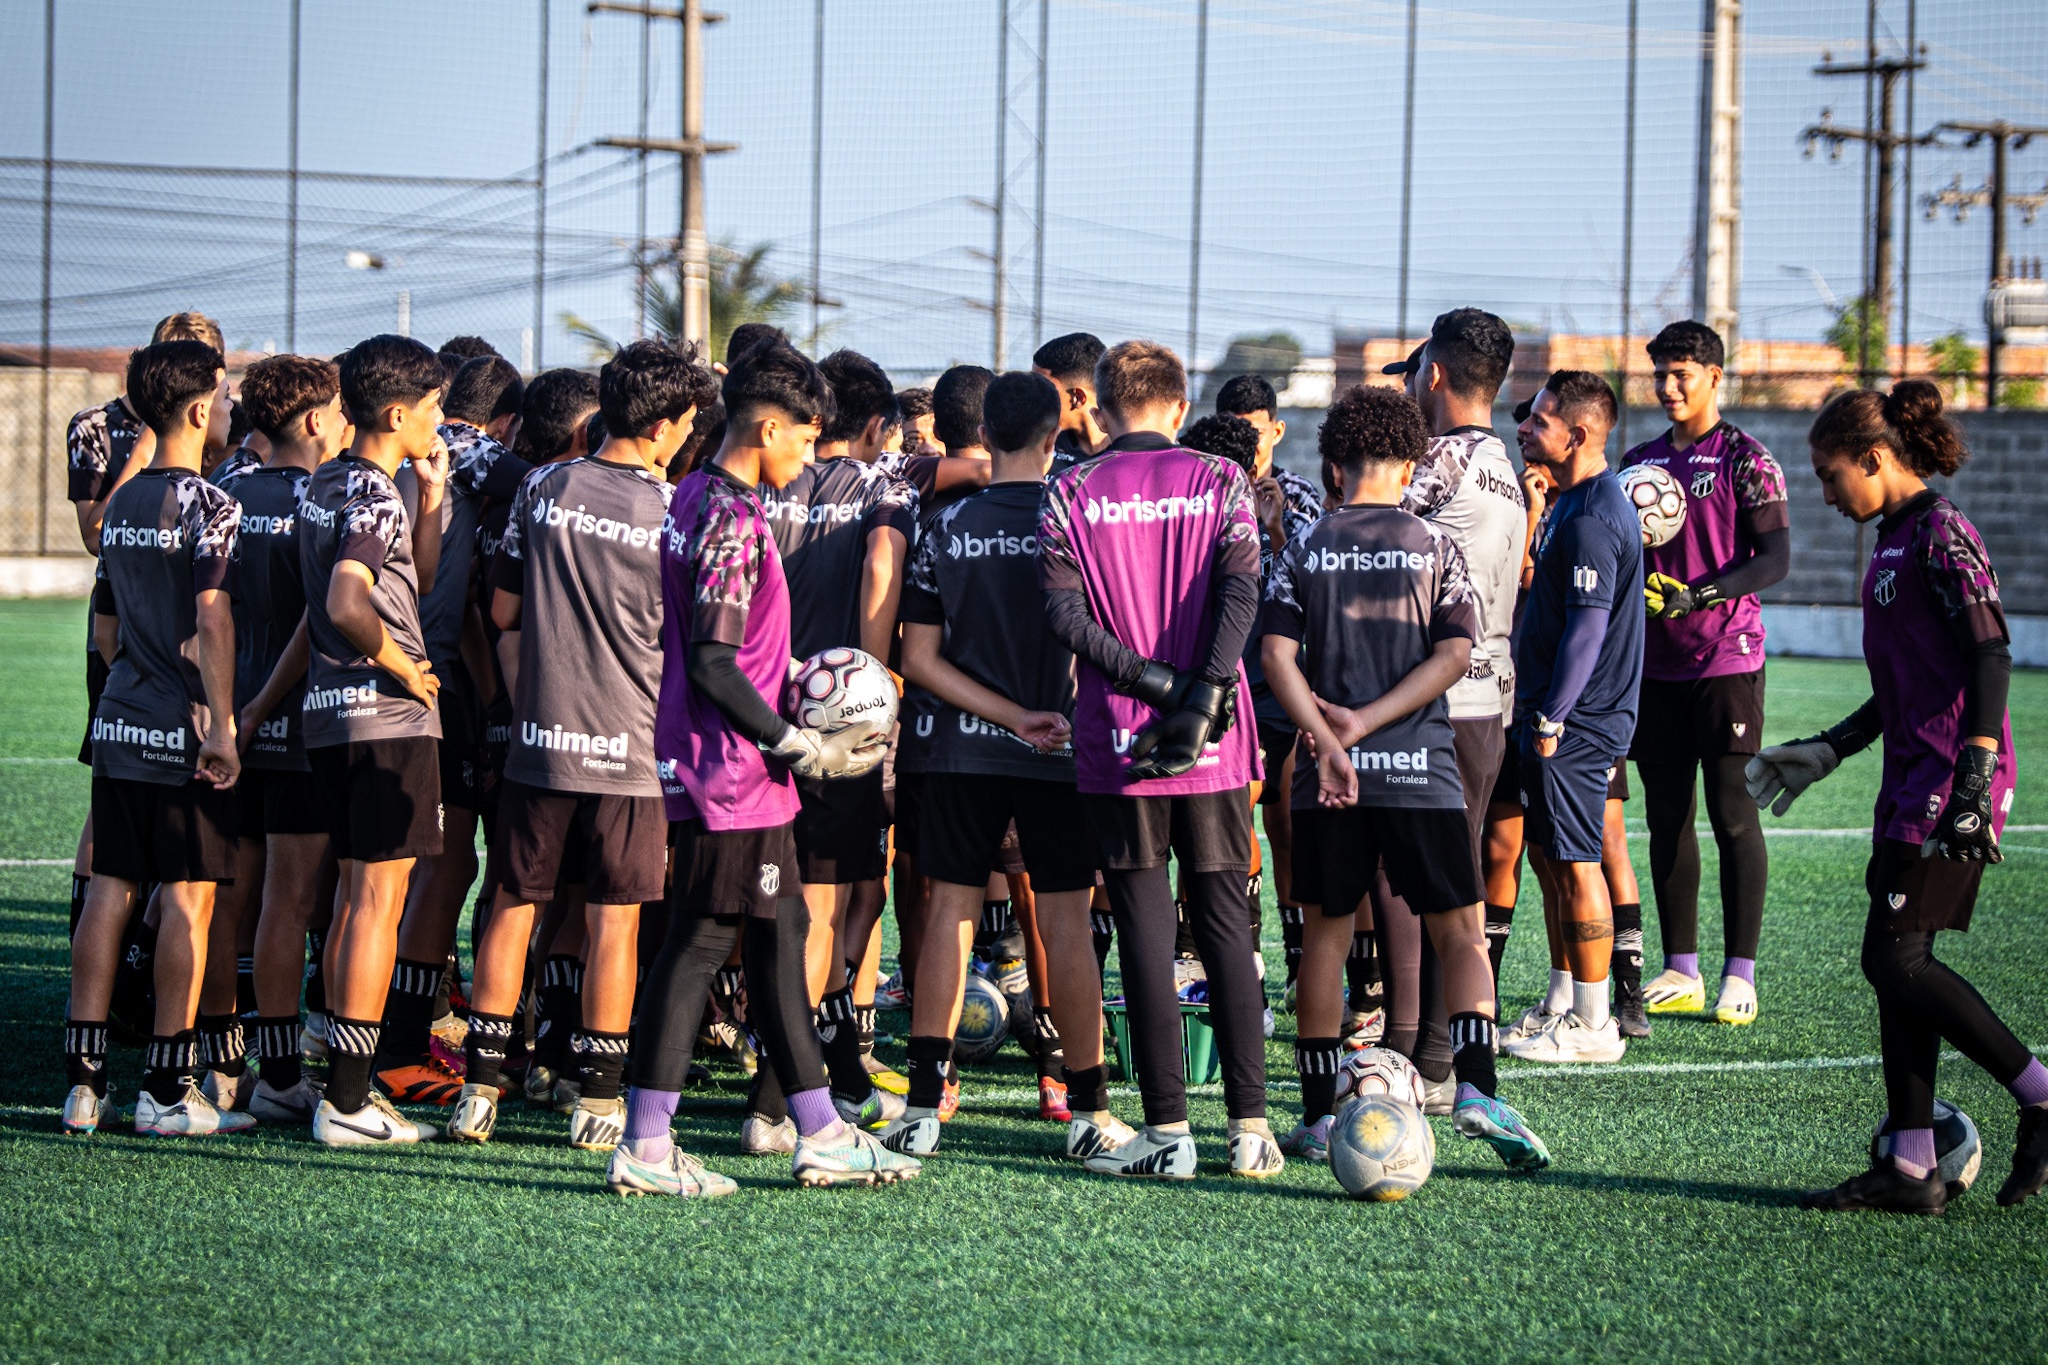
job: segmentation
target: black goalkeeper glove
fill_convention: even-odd
[[[1650,619],[1672,620],[1720,604],[1723,600],[1718,584],[1708,583],[1694,587],[1662,573],[1650,573],[1645,580],[1645,601]]]
[[[1922,846],[1923,859],[1937,853],[1951,861],[1983,861],[1995,864],[2003,860],[1993,825],[1992,784],[1999,757],[1998,750],[1965,743],[1955,764],[1952,788],[1932,835]]]
[[[1133,781],[1178,776],[1193,769],[1207,743],[1226,734],[1235,720],[1236,678],[1223,687],[1194,678],[1185,685],[1176,708],[1163,714],[1134,737],[1130,751],[1134,760],[1128,774]]]
[[[1173,667],[1158,660],[1147,660],[1139,676],[1128,686],[1118,689],[1164,715],[1178,709],[1187,687],[1195,675],[1190,671],[1177,671]]]

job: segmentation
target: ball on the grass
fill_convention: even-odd
[[[1956,1199],[1971,1188],[1980,1172],[1982,1155],[1979,1133],[1970,1117],[1950,1102],[1937,1098],[1934,1102],[1934,1129],[1938,1171],[1945,1185],[1948,1200]],[[1872,1164],[1889,1157],[1892,1139],[1886,1131],[1889,1113],[1881,1117],[1872,1137],[1870,1151]]]
[[[1371,1047],[1348,1054],[1339,1067],[1336,1103],[1341,1106],[1347,1098],[1375,1095],[1388,1096],[1421,1107],[1426,1096],[1422,1078],[1405,1056],[1391,1049]]]
[[[1426,1181],[1433,1167],[1436,1141],[1427,1120],[1416,1105],[1388,1095],[1375,1094],[1344,1101],[1336,1112],[1331,1128],[1328,1151],[1330,1168],[1341,1186],[1355,1199],[1386,1203],[1405,1199]]]
[[[967,977],[959,1025],[954,1038],[954,1057],[963,1062],[979,1062],[994,1056],[1001,1048],[1008,1034],[1009,1004],[1001,989],[985,978],[971,972]]]
[[[1654,548],[1668,543],[1684,525],[1687,509],[1685,493],[1675,477],[1662,467],[1654,465],[1634,465],[1622,471],[1620,477],[1621,486],[1636,511],[1645,547]]]

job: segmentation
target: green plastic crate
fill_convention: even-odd
[[[1186,1082],[1191,1085],[1211,1084],[1221,1079],[1221,1063],[1205,1005],[1181,1004]],[[1105,1003],[1104,1012],[1114,1045],[1116,1063],[1123,1079],[1136,1082],[1137,1074],[1132,1053],[1129,1021],[1126,1005]]]

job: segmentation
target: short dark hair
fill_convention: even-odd
[[[729,335],[725,360],[729,366],[746,352],[762,342],[771,339],[787,341],[787,335],[781,328],[768,323],[758,322],[744,322],[735,327]]]
[[[933,411],[933,391],[928,387],[911,387],[898,392],[896,396],[899,409],[906,424],[923,417],[931,415]]]
[[[463,362],[451,380],[443,405],[444,417],[481,427],[493,420],[513,415],[519,411],[524,385],[516,367],[499,355],[478,356]]]
[[[1505,321],[1493,314],[1477,308],[1458,308],[1439,315],[1432,325],[1425,360],[1443,367],[1450,389],[1461,397],[1492,402],[1508,375],[1515,346],[1512,334]]]
[[[1058,428],[1062,405],[1061,393],[1051,380],[1033,371],[1006,372],[989,383],[981,399],[981,424],[993,449],[1006,453],[1032,449]]]
[[[835,410],[833,421],[824,429],[820,439],[829,442],[850,441],[859,436],[873,418],[881,417],[885,430],[900,421],[897,399],[887,373],[873,360],[855,351],[841,348],[817,363],[831,387]]]
[[[1032,364],[1061,383],[1084,382],[1092,385],[1095,368],[1106,348],[1099,338],[1088,332],[1074,332],[1047,341],[1034,352]]]
[[[231,449],[239,447],[251,431],[252,423],[243,405],[231,397],[229,403],[230,421],[227,436],[227,447]]]
[[[1159,403],[1181,401],[1187,397],[1187,375],[1183,363],[1169,347],[1145,340],[1128,340],[1106,350],[1096,366],[1095,384],[1098,404],[1105,410],[1125,415]]]
[[[220,350],[196,339],[157,342],[132,352],[126,376],[126,402],[133,412],[161,437],[172,430],[180,412],[191,402],[214,394],[225,366]]]
[[[469,360],[496,356],[500,354],[492,345],[479,336],[461,335],[449,339],[439,347],[436,354],[451,385],[457,373]]]
[[[1593,418],[1611,430],[1618,421],[1619,407],[1612,387],[1604,377],[1586,370],[1559,370],[1552,373],[1543,386],[1557,398],[1560,412],[1569,421]]]
[[[1667,324],[1645,347],[1653,363],[1676,363],[1689,361],[1712,367],[1725,367],[1725,343],[1717,331],[1702,323],[1690,319]]]
[[[247,368],[240,383],[241,400],[254,428],[273,442],[288,441],[293,424],[308,411],[332,401],[339,391],[337,368],[325,359],[289,354],[263,356]]]
[[[933,438],[949,449],[979,446],[985,394],[995,377],[992,371],[980,366],[956,365],[944,372],[935,383],[932,390]]]
[[[1256,467],[1259,441],[1259,432],[1244,416],[1227,412],[1219,412],[1202,417],[1181,434],[1180,443],[1183,447],[1227,458],[1241,467],[1249,476]]]
[[[572,448],[577,431],[599,404],[599,384],[597,378],[583,371],[566,368],[544,370],[525,386],[521,407],[521,420],[514,442],[514,452],[534,465],[557,460]]]
[[[778,331],[731,359],[721,391],[729,422],[752,421],[760,408],[772,408],[800,424],[817,423],[822,429],[834,416],[832,389],[817,365],[798,351]]]
[[[721,444],[726,426],[726,413],[722,399],[714,397],[710,403],[698,409],[690,432],[669,465],[670,479],[680,478],[696,467],[704,450],[716,448],[716,442]]]
[[[1255,412],[1264,412],[1278,416],[1278,396],[1273,386],[1264,376],[1256,374],[1240,374],[1229,379],[1218,392],[1215,407],[1217,413],[1244,417]]]
[[[661,341],[640,340],[619,349],[602,368],[598,377],[599,404],[609,434],[630,439],[643,438],[661,420],[678,421],[687,410],[709,401],[717,386],[709,370]]]
[[[383,408],[393,403],[414,404],[446,385],[446,374],[437,355],[418,340],[392,334],[382,334],[362,340],[344,354],[339,367],[339,384],[345,410],[357,426],[369,425]]]
[[[1340,394],[1330,407],[1318,433],[1318,450],[1331,467],[1356,472],[1368,465],[1421,460],[1427,455],[1429,436],[1420,408],[1404,392],[1383,386],[1356,385]]]

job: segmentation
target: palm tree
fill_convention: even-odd
[[[710,328],[709,353],[712,358],[722,358],[733,329],[753,321],[781,325],[797,304],[809,295],[802,280],[773,276],[766,264],[772,246],[763,242],[745,251],[722,241],[711,247],[709,282]],[[681,337],[683,325],[679,264],[672,257],[661,272],[646,275],[641,300],[651,336],[673,342]],[[560,315],[565,328],[585,342],[592,360],[601,361],[610,357],[621,344],[577,315],[566,312]]]

